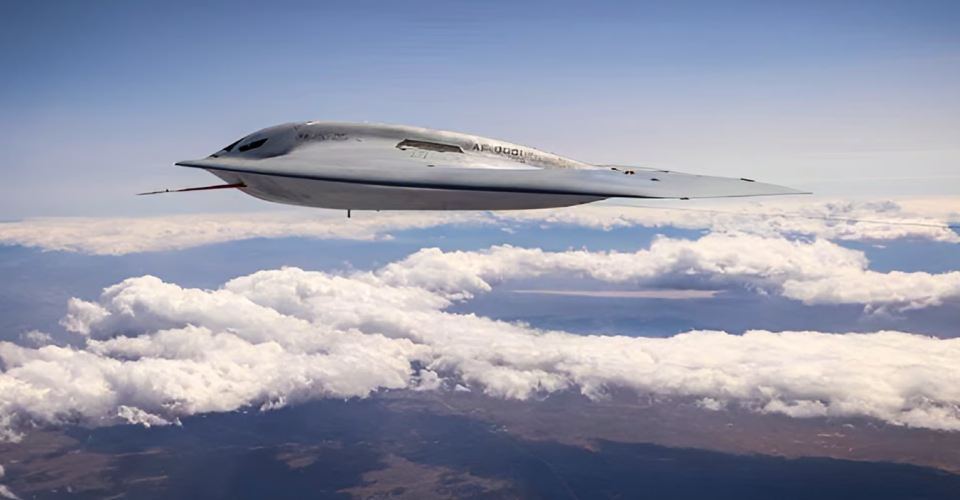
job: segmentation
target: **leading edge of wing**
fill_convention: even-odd
[[[178,161],[176,165],[201,169],[309,180],[419,189],[429,189],[585,196],[603,198],[700,198],[808,194],[791,188],[733,178],[690,175],[659,179],[652,173],[645,172],[632,175],[606,170],[589,170],[521,169],[513,170],[438,166],[432,167],[401,162],[385,162],[373,165],[342,167],[319,165],[314,161],[287,159],[242,160],[238,159],[221,160],[209,159]]]

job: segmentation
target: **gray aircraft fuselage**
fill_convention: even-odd
[[[312,207],[352,210],[512,210],[572,206],[614,197],[641,198],[678,198],[794,194],[794,190],[748,180],[693,175],[631,167],[597,166],[509,142],[467,134],[409,126],[326,122],[299,122],[266,128],[247,136],[204,159],[178,162],[177,165],[205,169],[228,183],[225,187],[234,187],[254,197],[273,202]]]

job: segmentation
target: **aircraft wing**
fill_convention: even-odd
[[[324,164],[314,159],[299,159],[292,156],[252,160],[229,158],[210,158],[177,162],[177,165],[215,171],[343,183],[427,189],[587,196],[601,198],[706,198],[804,194],[794,189],[742,179],[695,175],[622,167],[591,170],[570,169],[496,168],[481,168],[474,166],[444,165],[429,165],[422,162],[392,158],[345,166]]]

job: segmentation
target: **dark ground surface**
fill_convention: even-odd
[[[825,427],[853,429],[849,423],[800,421],[775,417],[742,418],[734,412],[711,412],[682,404],[658,403],[655,411],[637,404],[613,408],[586,402],[575,396],[537,403],[500,402],[474,395],[399,393],[358,401],[323,401],[264,413],[252,411],[187,418],[181,426],[145,428],[132,426],[32,432],[21,444],[0,444],[0,461],[8,472],[3,482],[22,498],[239,499],[362,498],[547,498],[592,499],[627,498],[845,499],[960,498],[960,475],[930,467],[869,461],[882,459],[884,446],[893,447],[892,455],[910,453],[909,446],[929,448],[931,434],[883,434],[883,438],[868,426],[849,437],[875,455],[855,457],[857,461],[828,458],[830,445],[815,446]],[[948,461],[957,443],[945,442],[940,444]],[[770,440],[780,444],[781,450],[761,450]],[[685,440],[702,448],[686,447]]]

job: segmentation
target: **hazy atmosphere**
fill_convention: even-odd
[[[960,488],[960,49],[960,3],[933,1],[760,2],[208,3],[14,3],[0,19],[0,347],[0,498],[873,498],[955,498]],[[308,120],[405,124],[489,136],[597,165],[623,165],[747,179],[797,188],[812,195],[716,200],[612,200],[566,208],[500,211],[345,211],[267,203],[234,189],[141,196],[135,193],[215,184],[214,175],[173,163],[207,156],[265,126]]]

